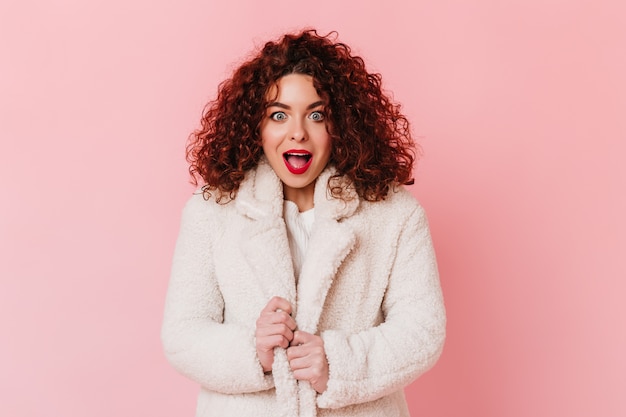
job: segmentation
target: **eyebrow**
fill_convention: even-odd
[[[277,107],[289,110],[292,108],[290,106],[280,102],[273,102],[267,105],[267,107]],[[324,104],[325,103],[321,100],[308,105],[306,109],[309,110]]]

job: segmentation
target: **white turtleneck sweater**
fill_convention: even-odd
[[[293,201],[284,200],[283,212],[286,225],[290,249],[292,257],[295,276],[297,281],[303,264],[314,221],[314,208],[308,210],[300,213],[298,207]]]

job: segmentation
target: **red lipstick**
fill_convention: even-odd
[[[293,149],[287,151],[283,153],[283,158],[286,166],[289,171],[293,174],[302,174],[307,171],[312,162],[313,155],[311,152],[301,149]]]

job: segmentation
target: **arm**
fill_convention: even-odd
[[[374,400],[402,388],[434,365],[441,353],[445,336],[445,312],[434,252],[426,219],[422,209],[418,208],[408,219],[399,237],[396,256],[392,268],[387,289],[382,306],[385,319],[379,326],[354,334],[336,330],[329,330],[322,333],[330,370],[330,378],[325,392],[318,397],[318,405],[323,408],[335,408]]]
[[[230,394],[266,390],[273,386],[272,378],[265,375],[257,357],[254,336],[254,328],[250,329],[233,324],[223,324],[224,302],[214,274],[210,236],[212,231],[207,214],[207,207],[201,196],[194,196],[188,203],[183,212],[180,232],[175,250],[171,275],[166,301],[164,319],[161,336],[166,357],[178,371],[210,390]]]

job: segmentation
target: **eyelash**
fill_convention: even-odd
[[[318,110],[311,113],[308,117],[315,122],[321,122],[325,120],[325,114],[321,111]],[[287,116],[284,111],[278,111],[270,114],[269,118],[275,121],[279,122],[285,120]],[[315,114],[319,115],[319,119],[313,119],[312,115],[316,115]],[[282,118],[278,118],[279,115],[282,115]]]
[[[285,113],[281,111],[277,111],[270,114],[269,118],[275,121],[281,121],[285,119],[286,118],[286,114]],[[277,118],[279,114],[283,116],[283,118],[279,119]]]
[[[325,114],[321,111],[314,111],[309,116],[312,120],[316,122],[320,122],[325,120]],[[320,118],[316,120],[314,119],[312,119],[312,117],[314,114],[318,114]]]

